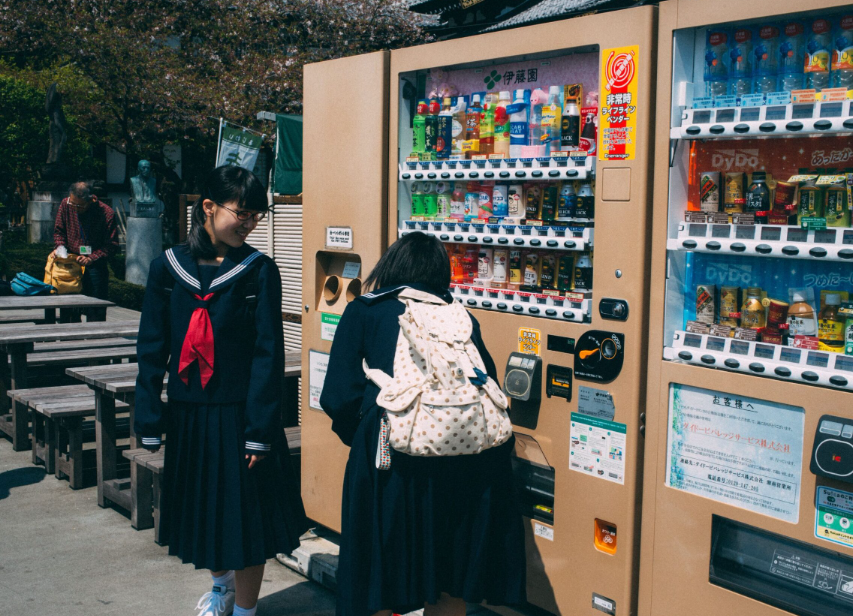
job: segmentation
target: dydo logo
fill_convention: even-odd
[[[711,165],[713,168],[727,171],[734,169],[757,169],[759,162],[757,150],[745,150],[741,151],[733,150],[722,150],[712,154]]]
[[[605,71],[606,83],[605,87],[609,91],[626,89],[633,79],[636,71],[634,57],[632,52],[611,53],[606,63]]]

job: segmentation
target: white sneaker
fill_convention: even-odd
[[[235,603],[235,591],[228,589],[225,585],[214,584],[212,590],[202,595],[197,605],[197,610],[202,610],[198,616],[231,616]]]

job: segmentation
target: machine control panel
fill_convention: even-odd
[[[621,371],[624,360],[624,335],[605,331],[592,330],[584,333],[579,339],[575,348],[575,376],[579,379],[605,383],[613,381]]]
[[[599,303],[599,313],[602,318],[607,319],[623,321],[627,320],[629,312],[629,307],[627,301],[619,299],[609,298],[602,298]]]
[[[504,392],[511,398],[525,402],[532,401],[537,401],[541,399],[542,366],[542,359],[535,355],[513,352],[508,359],[505,372],[504,387]]]
[[[853,420],[829,415],[825,415],[821,417],[815,437],[810,467],[811,472],[816,475],[851,483],[853,483]]]

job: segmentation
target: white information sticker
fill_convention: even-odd
[[[573,412],[571,416],[570,455],[569,463],[570,469],[609,481],[624,485],[626,437],[627,430],[626,425]]]
[[[353,233],[351,227],[326,227],[326,249],[347,250],[352,250],[353,246]]]
[[[309,407],[318,410],[323,410],[320,404],[320,398],[323,388],[329,360],[329,354],[313,350],[309,350]]]
[[[358,278],[360,272],[360,268],[361,264],[357,261],[349,261],[345,263],[342,276],[344,278],[353,279]]]
[[[341,318],[341,315],[326,313],[321,313],[321,339],[327,341],[333,341],[338,324]]]
[[[554,541],[554,528],[541,524],[537,522],[534,522],[534,535],[540,537],[549,541]]]
[[[798,523],[805,412],[803,408],[672,383],[670,389],[666,486],[793,523]]]
[[[820,486],[817,491],[815,520],[815,537],[845,546],[849,548],[853,547],[853,493],[847,492],[824,486]]]
[[[579,386],[578,391],[578,409],[580,413],[593,417],[597,417],[608,420],[613,420],[615,413],[615,407],[612,396],[609,392],[586,386]]]

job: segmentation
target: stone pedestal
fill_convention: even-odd
[[[129,216],[127,220],[126,276],[125,281],[139,285],[146,285],[150,263],[162,252],[162,218],[144,218]]]
[[[53,187],[37,187],[28,203],[27,215],[28,233],[28,243],[53,243],[53,234],[57,212],[61,201],[67,196],[67,185],[64,190],[58,190]]]

